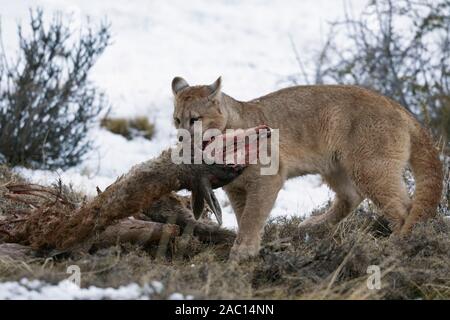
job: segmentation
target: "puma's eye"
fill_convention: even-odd
[[[194,117],[190,119],[190,125],[192,125],[197,121],[201,119],[201,117]]]
[[[180,120],[179,118],[174,118],[174,122],[178,125],[179,125],[181,121]]]

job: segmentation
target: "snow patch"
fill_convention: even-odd
[[[161,282],[156,281],[140,286],[134,282],[127,285],[116,288],[101,288],[93,286],[86,288],[81,288],[74,283],[68,280],[64,280],[55,285],[50,284],[39,280],[30,280],[25,278],[17,282],[6,282],[0,283],[0,300],[50,300],[54,299],[63,300],[99,300],[103,299],[114,300],[122,300],[126,299],[141,300],[146,300],[151,299],[153,295],[161,293],[164,287]],[[175,300],[190,300],[194,297],[190,295],[184,295],[180,293],[172,293],[168,298]]]

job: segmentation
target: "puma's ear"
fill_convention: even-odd
[[[214,83],[208,86],[209,89],[211,93],[210,94],[208,97],[208,99],[212,100],[220,98],[221,92],[221,77],[219,77]]]
[[[181,90],[189,86],[189,85],[187,82],[187,81],[180,77],[175,77],[172,81],[172,90],[175,96],[180,90]]]

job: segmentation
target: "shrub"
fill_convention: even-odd
[[[0,153],[9,164],[48,169],[57,168],[65,168],[78,164],[91,146],[91,141],[86,137],[86,133],[97,116],[107,106],[104,96],[88,79],[88,73],[98,58],[109,44],[110,37],[109,24],[102,23],[97,30],[88,25],[86,29],[76,32],[62,22],[61,14],[55,14],[48,25],[44,24],[43,10],[30,10],[30,34],[26,36],[21,26],[18,27],[19,46],[18,57],[14,61],[8,60],[4,51],[0,55],[0,136]]]
[[[373,89],[397,101],[414,114],[421,121],[431,127],[436,135],[441,135],[445,138],[450,138],[450,0],[425,1],[397,0],[373,0],[358,19],[347,15],[344,21],[334,22],[325,45],[318,57],[313,83],[334,83],[359,85]],[[308,83],[308,77],[303,76]]]
[[[101,126],[113,133],[121,135],[127,139],[130,140],[136,137],[143,137],[146,139],[151,140],[154,134],[154,125],[145,117],[140,116],[132,119],[116,118],[110,118],[106,117],[101,120]]]

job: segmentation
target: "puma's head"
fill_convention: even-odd
[[[217,129],[222,132],[226,129],[227,115],[222,103],[221,82],[220,76],[212,85],[190,86],[184,78],[175,77],[172,82],[172,89],[174,96],[174,112],[173,116],[176,129],[187,129],[192,135],[195,122],[201,120],[202,129],[202,133],[209,129]]]

